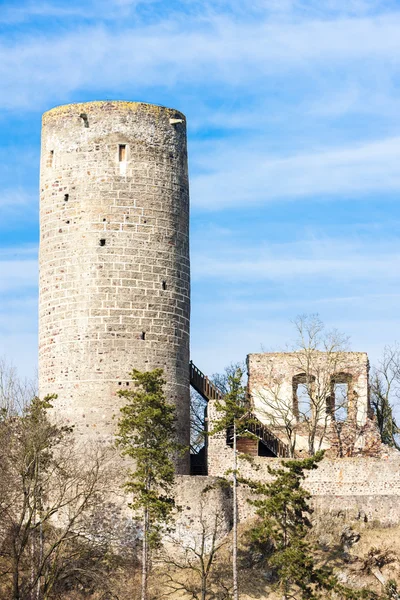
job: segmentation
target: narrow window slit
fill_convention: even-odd
[[[69,199],[69,195],[68,193],[64,195],[64,200],[66,203]]]
[[[83,121],[85,129],[89,127],[88,118],[86,113],[82,113],[81,112],[80,117]]]
[[[141,334],[141,339],[144,340],[145,340],[145,336],[146,334],[147,333],[143,332]]]
[[[105,246],[106,242],[106,240],[104,239],[100,239],[99,244],[101,246]]]
[[[162,281],[162,289],[165,290],[167,289],[167,286],[166,281]]]
[[[122,382],[118,382],[118,385],[121,386],[122,384]]]
[[[119,162],[125,162],[126,160],[126,144],[120,144],[119,147]]]

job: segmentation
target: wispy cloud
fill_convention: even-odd
[[[203,20],[185,15],[170,15],[156,24],[114,30],[109,28],[88,26],[51,35],[27,35],[16,42],[4,40],[0,48],[0,72],[5,92],[2,96],[1,106],[9,110],[22,107],[26,109],[33,108],[81,88],[104,89],[114,86],[123,91],[140,83],[140,88],[157,85],[167,87],[175,84],[196,86],[200,82],[211,84],[235,86],[256,83],[263,88],[262,78],[268,76],[282,77],[285,72],[302,73],[309,78],[311,68],[325,70],[327,63],[343,70],[357,66],[361,70],[379,69],[383,60],[385,71],[393,73],[400,65],[400,12],[380,17],[343,18],[334,20],[305,20],[295,23],[280,20],[240,23],[224,15],[214,15]]]
[[[85,0],[85,4],[80,1],[73,0],[67,4],[61,0],[48,2],[44,1],[35,2],[31,1],[26,2],[20,1],[18,5],[13,2],[3,2],[0,14],[0,23],[10,25],[14,24],[29,23],[31,20],[38,19],[45,21],[55,19],[82,19],[86,21],[93,19],[103,19],[106,21],[112,21],[128,14],[133,10],[140,6],[144,6],[162,1],[160,0]]]
[[[200,246],[192,256],[193,279],[201,280],[235,281],[239,283],[247,283],[254,286],[263,281],[289,282],[314,280],[319,283],[323,291],[322,280],[331,280],[338,284],[349,283],[354,286],[359,282],[374,282],[375,290],[379,280],[388,284],[391,280],[397,282],[400,269],[400,259],[399,240],[395,239],[385,244],[371,246],[370,241],[358,242],[343,238],[331,238],[282,243],[273,243],[256,245],[249,243],[242,247],[233,241],[226,243],[216,243],[209,248]]]
[[[198,207],[216,210],[226,207],[256,204],[280,198],[296,199],[309,196],[340,196],[345,199],[350,196],[375,192],[386,193],[400,190],[400,171],[398,167],[400,159],[400,136],[364,144],[330,150],[321,149],[311,154],[302,154],[280,158],[267,155],[260,143],[231,148],[228,141],[199,158],[199,165],[206,173],[195,176],[193,180],[192,195],[194,203]]]
[[[31,294],[37,295],[38,268],[37,257],[37,248],[28,246],[26,247],[4,248],[0,250],[0,291],[4,299],[6,294],[23,294],[27,297]]]
[[[400,189],[400,119],[398,115],[400,72],[400,13],[398,0],[256,0],[248,4],[240,0],[86,0],[33,0],[2,3],[0,14],[3,34],[0,44],[1,114],[0,208],[15,247],[0,252],[0,290],[3,302],[0,312],[0,343],[18,359],[21,345],[35,355],[37,249],[21,247],[21,239],[14,239],[8,215],[22,215],[18,235],[25,238],[35,206],[41,111],[59,103],[113,97],[167,104],[183,110],[188,116],[191,177],[193,240],[193,355],[209,373],[263,345],[281,347],[290,334],[289,319],[299,312],[320,311],[323,318],[354,336],[356,348],[378,347],[385,334],[387,342],[397,324],[399,255],[397,234],[387,215],[393,209],[393,220],[399,220],[396,198]],[[355,199],[362,197],[384,214],[380,228],[365,230],[359,240],[353,229],[367,228],[375,218]],[[292,214],[297,214],[294,237],[287,229]],[[330,220],[339,223],[339,231],[333,231]],[[340,218],[349,225],[345,233]],[[385,306],[383,318],[376,313]]]

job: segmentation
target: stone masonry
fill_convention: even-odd
[[[179,442],[189,444],[189,329],[190,307],[189,224],[189,197],[185,116],[175,110],[141,103],[108,101],[61,106],[44,113],[41,152],[39,358],[39,379],[40,395],[59,394],[53,408],[57,418],[74,425],[76,434],[85,442],[93,439],[111,441],[121,402],[115,392],[131,386],[130,373],[132,369],[147,370],[159,367],[164,369],[168,397],[176,404]],[[178,470],[188,474],[188,460],[184,459]]]
[[[247,360],[249,379],[248,384],[254,412],[258,418],[278,435],[283,441],[288,442],[285,432],[285,424],[293,428],[296,436],[296,453],[308,452],[308,433],[310,426],[307,422],[317,421],[316,444],[326,450],[330,456],[351,456],[358,453],[366,454],[378,451],[369,398],[369,364],[367,354],[362,352],[322,352],[318,351],[306,352],[301,350],[297,352],[250,354]],[[312,392],[312,400],[300,396],[300,387]]]
[[[160,367],[165,371],[167,397],[176,404],[178,441],[189,446],[189,326],[190,312],[189,201],[185,116],[172,109],[140,103],[107,101],[60,106],[43,115],[41,167],[39,349],[39,395],[55,394],[53,417],[74,426],[77,438],[86,444],[92,441],[111,442],[121,402],[116,391],[129,388],[131,369],[148,370]],[[316,370],[328,377],[326,423],[322,447],[328,450],[318,469],[307,474],[305,485],[312,495],[312,503],[317,512],[337,514],[344,512],[352,517],[389,525],[400,521],[400,455],[383,446],[377,436],[368,396],[368,356],[364,353],[344,353],[328,368],[322,352],[315,362]],[[211,436],[208,445],[208,477],[189,477],[188,455],[177,467],[175,498],[178,507],[176,529],[179,540],[189,543],[214,521],[215,514],[221,515],[221,536],[231,529],[232,491],[221,483],[232,463],[232,451],[224,432]],[[278,412],[263,409],[262,398],[287,404],[298,429],[297,456],[307,452],[299,406],[298,385],[305,381],[297,353],[253,354],[248,356],[249,391],[255,416],[285,442]],[[257,445],[252,463],[238,459],[242,476],[269,481],[268,466],[280,466],[282,459],[258,455]],[[332,414],[335,399],[332,390],[335,383],[347,385],[346,421],[341,423]],[[111,518],[132,528],[131,514],[124,495],[110,502]],[[254,516],[254,507],[248,504],[249,489],[239,486],[239,516],[241,520]],[[217,416],[215,401],[208,402],[209,430]],[[340,429],[341,449],[332,433]]]

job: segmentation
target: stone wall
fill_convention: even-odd
[[[314,448],[323,447],[332,456],[350,456],[359,454],[378,455],[380,451],[379,435],[375,435],[375,431],[369,399],[369,364],[367,354],[358,352],[326,352],[301,350],[297,352],[250,354],[247,359],[249,380],[248,385],[253,411],[261,422],[268,426],[284,443],[294,447],[297,455],[307,454],[309,450],[310,433],[316,423]],[[303,396],[298,392],[303,387]]]
[[[392,524],[400,521],[400,453],[389,448],[384,458],[365,458],[361,457],[334,459],[324,458],[319,464],[317,469],[307,473],[304,486],[311,494],[314,505],[322,512],[343,510],[354,516],[360,511],[364,513],[369,521],[376,520],[384,524]],[[241,476],[264,481],[271,481],[272,476],[268,472],[267,467],[276,467],[285,462],[286,459],[255,457],[251,463],[245,460],[239,460]],[[209,464],[209,475],[224,477],[232,462],[232,449],[220,439],[214,441],[214,451]],[[247,504],[248,492],[243,486],[240,491],[240,515],[243,520],[253,515],[253,509]]]
[[[177,406],[179,442],[189,444],[189,329],[190,307],[189,234],[189,200],[185,117],[175,110],[141,103],[121,102],[93,102],[58,107],[43,115],[41,167],[39,350],[39,386],[41,395],[56,393],[58,397],[54,404],[54,415],[75,426],[76,435],[84,441],[91,438],[110,440],[115,427],[114,418],[121,404],[116,391],[129,388],[131,369],[148,370],[159,367],[164,369],[168,396]],[[186,458],[179,468],[187,474],[189,466]]]
[[[329,393],[332,378],[339,373],[346,375],[350,378],[349,393],[349,412],[353,409],[355,420],[359,426],[364,425],[370,412],[369,402],[368,381],[369,364],[367,354],[356,352],[307,352],[300,351],[289,353],[270,353],[250,354],[247,358],[249,392],[253,402],[255,411],[263,421],[263,415],[273,412],[268,405],[268,400],[275,405],[281,402],[283,406],[293,410],[293,402],[294,398],[293,379],[304,373],[315,378],[316,395]],[[277,413],[278,420],[283,411]]]
[[[175,520],[175,529],[171,535],[165,537],[165,546],[171,544],[182,549],[184,546],[199,547],[203,535],[207,550],[212,538],[212,534],[215,529],[218,539],[222,538],[232,529],[232,493],[231,488],[218,478],[206,476],[177,476],[175,487],[175,503],[177,508]]]

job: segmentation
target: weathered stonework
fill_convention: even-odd
[[[179,442],[189,445],[189,329],[190,307],[189,234],[189,198],[185,117],[175,110],[141,103],[123,102],[92,102],[58,107],[43,115],[41,163],[39,353],[39,384],[41,396],[55,393],[54,412],[57,418],[75,425],[75,432],[83,441],[93,438],[111,441],[121,402],[115,392],[131,385],[129,374],[133,368],[146,370],[163,367],[167,383],[167,395],[177,406]],[[184,459],[178,470],[188,474],[188,460]]]
[[[325,449],[329,456],[377,455],[380,451],[380,441],[374,425],[369,399],[369,365],[367,353],[355,352],[299,352],[250,354],[247,359],[249,380],[248,384],[253,410],[258,419],[272,430],[283,441],[288,442],[285,423],[290,425],[296,437],[296,454],[307,453],[309,425],[299,409],[297,391],[297,386],[305,381],[307,377],[314,380],[307,385],[315,387],[316,404],[310,406],[311,420],[317,421],[316,446]],[[343,403],[341,409],[335,406],[335,383],[347,385],[347,397]],[[343,419],[339,418],[342,411],[346,413]]]
[[[386,526],[398,524],[400,520],[400,453],[382,443],[374,421],[369,402],[368,371],[368,356],[364,353],[343,353],[339,361],[349,377],[349,405],[349,414],[341,429],[341,450],[347,450],[338,458],[338,442],[333,423],[327,428],[323,446],[326,450],[325,457],[319,464],[317,469],[306,473],[305,486],[312,496],[311,503],[318,516],[330,513],[335,517],[340,516],[349,521],[359,519],[369,523],[373,521]],[[289,353],[254,354],[248,356],[249,380],[249,391],[253,411],[259,419],[283,439],[283,433],[275,421],[268,421],[261,402],[271,388],[274,381],[279,383],[279,395],[274,395],[274,401],[282,397],[290,408],[295,400],[293,380],[300,373],[295,354]],[[210,437],[208,443],[208,474],[213,477],[226,477],[233,464],[233,452],[224,431]],[[249,439],[238,440],[238,448],[245,452],[245,446],[249,445],[252,462],[239,458],[239,472],[242,477],[267,482],[273,479],[267,467],[277,468],[287,460],[256,455]],[[239,515],[242,522],[254,515],[254,507],[249,504],[250,490],[241,484],[238,491],[239,503]],[[208,406],[209,430],[219,417],[214,401],[209,401]],[[326,358],[321,354],[315,361],[315,368],[323,370]],[[305,434],[299,424],[299,436]]]

